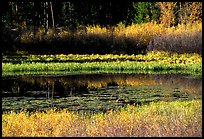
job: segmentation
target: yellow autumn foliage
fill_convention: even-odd
[[[30,136],[34,137],[39,136],[55,137],[64,136],[73,136],[77,137],[82,136],[88,136],[92,137],[101,136],[138,136],[136,137],[143,136],[147,137],[150,136],[191,136],[202,136],[202,104],[201,100],[191,100],[193,101],[178,102],[180,101],[168,102],[153,102],[148,105],[143,105],[139,107],[135,106],[128,105],[127,107],[117,111],[113,111],[111,110],[105,113],[100,113],[90,114],[84,113],[82,114],[71,112],[65,109],[59,110],[53,109],[42,112],[37,111],[35,112],[29,113],[25,111],[22,111],[18,113],[12,112],[2,113],[2,137],[26,137]]]

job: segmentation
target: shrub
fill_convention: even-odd
[[[12,51],[26,51],[30,53],[41,54],[60,54],[58,53],[67,54],[71,53],[80,54],[108,54],[106,53],[123,54],[125,53],[130,54],[144,54],[148,51],[154,50],[173,51],[177,51],[181,53],[201,53],[202,43],[202,23],[195,23],[186,25],[182,24],[175,27],[166,27],[162,24],[158,24],[151,22],[147,23],[139,24],[133,24],[129,26],[125,27],[124,25],[118,24],[117,26],[113,27],[87,26],[85,30],[79,30],[75,32],[72,32],[68,30],[49,29],[46,33],[42,27],[36,31],[25,31],[20,34],[17,38],[10,42],[10,47],[13,46],[16,48]],[[4,49],[4,52],[9,49],[9,47]],[[6,40],[5,45],[9,42]]]

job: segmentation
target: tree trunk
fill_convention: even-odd
[[[16,2],[15,9],[16,19],[17,27],[18,25],[18,6]]]
[[[48,6],[48,2],[44,2],[44,21],[45,33],[47,32],[49,26],[48,22],[49,24],[48,17],[48,10],[47,12]]]
[[[54,18],[53,9],[52,2],[50,2],[51,15],[52,19],[52,27],[55,28]]]

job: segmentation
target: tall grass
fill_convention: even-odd
[[[87,53],[90,54],[94,53],[103,54],[111,53],[118,54],[122,54],[126,53],[131,54],[146,53],[148,51],[155,50],[174,51],[182,53],[201,53],[202,43],[202,24],[200,23],[187,24],[187,25],[182,24],[175,27],[166,27],[162,24],[158,24],[151,22],[148,23],[138,24],[133,24],[126,27],[122,24],[118,24],[117,26],[109,28],[97,26],[90,26],[86,27],[85,26],[83,30],[79,29],[75,32],[71,32],[66,29],[62,30],[54,29],[50,29],[45,33],[43,29],[39,29],[35,34],[33,31],[26,31],[20,34],[17,38],[13,40],[16,52],[27,51],[30,53],[47,54],[61,53],[65,54],[72,53],[79,54],[83,54]]]
[[[109,136],[150,137],[163,137],[167,136],[174,137],[188,137],[192,136],[197,137],[202,137],[202,105],[200,100],[191,100],[193,101],[179,102],[178,101],[172,102],[164,102],[150,103],[150,105],[142,105],[141,107],[133,106],[127,106],[127,107],[117,111],[110,111],[106,113],[98,113],[91,115],[85,114],[81,114],[70,112],[65,109],[58,111],[54,109],[43,112],[39,112],[29,113],[25,111],[18,113],[13,112],[3,113],[2,118],[2,137],[11,136],[50,136],[73,136],[77,137],[82,136],[88,136],[92,137],[103,136]]]
[[[198,53],[202,54],[202,26],[201,24],[185,25],[181,24],[176,28],[172,27],[172,28],[167,29],[166,33],[158,35],[152,38],[148,46],[148,49],[151,50],[161,50],[174,52],[183,53],[193,53],[191,52]]]

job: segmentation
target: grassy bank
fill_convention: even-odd
[[[47,71],[66,71],[70,72],[75,71],[91,71],[104,70],[108,71],[115,70],[121,71],[126,70],[131,70],[135,71],[139,70],[148,71],[159,71],[178,70],[187,70],[191,71],[193,73],[200,73],[202,72],[202,68],[201,64],[192,64],[188,65],[182,64],[162,64],[154,62],[93,62],[91,63],[48,63],[50,64],[43,63],[39,63],[31,64],[33,63],[19,64],[3,63],[2,66],[3,67],[2,72],[11,72],[11,71],[15,72],[20,71],[21,73],[24,72],[26,73],[28,70],[28,72]]]
[[[183,70],[183,72],[189,71],[193,73],[201,74],[202,70],[202,56],[198,54],[183,54],[163,52],[156,51],[152,51],[144,55],[138,54],[140,55],[115,55],[111,54],[101,55],[87,55],[89,54],[83,55],[75,55],[71,54],[67,55],[31,55],[9,56],[3,56],[2,61],[2,74],[4,75],[10,72],[19,72],[24,73],[29,72],[33,73],[38,72],[61,72],[59,71],[68,72],[74,72],[79,71],[77,72],[94,71],[122,71],[120,72],[127,71],[136,71],[134,72],[143,71],[153,71],[151,72],[160,71],[171,71],[169,70],[179,71]]]
[[[82,115],[75,113],[67,111],[66,109],[58,111],[54,110],[48,110],[45,112],[36,112],[28,114],[25,110],[19,113],[11,112],[7,113],[3,113],[2,118],[2,137],[9,136],[146,136],[186,136],[202,136],[202,105],[200,100],[191,100],[193,101],[178,102],[180,101],[170,102],[163,102],[151,103],[148,105],[142,105],[141,107],[129,106],[120,110],[116,111],[110,111],[106,113],[87,115],[86,114]]]
[[[46,33],[44,29],[32,30],[24,30],[21,32],[17,32],[7,31],[3,32],[3,47],[3,53],[11,52],[18,53],[22,50],[24,53],[43,54],[71,54],[69,53],[78,54],[105,54],[109,53],[118,54],[134,54],[145,53],[152,50],[159,50],[176,52],[183,53],[202,53],[202,23],[197,23],[184,25],[182,24],[175,27],[168,27],[168,28],[161,24],[149,23],[145,23],[141,24],[133,24],[126,27],[122,24],[118,24],[117,26],[109,28],[97,26],[90,26],[79,28],[74,32],[72,32],[63,27],[56,29],[49,29]]]

